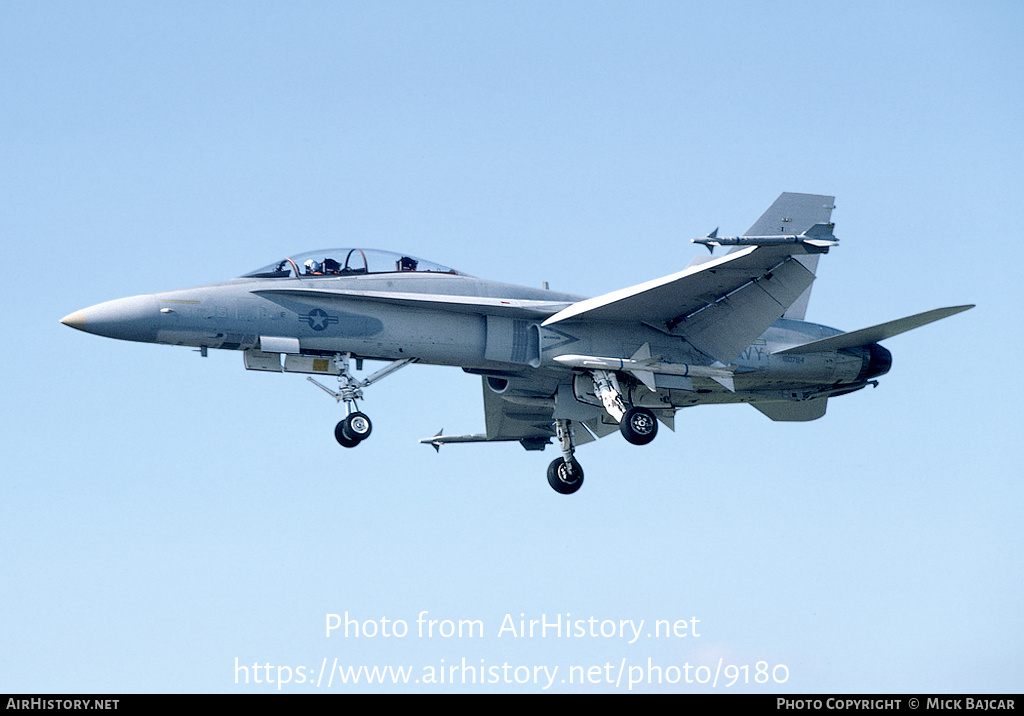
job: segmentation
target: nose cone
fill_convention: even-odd
[[[159,314],[157,300],[150,296],[136,296],[103,303],[77,311],[61,319],[61,323],[80,330],[98,335],[125,340],[145,342],[155,342],[156,338]]]

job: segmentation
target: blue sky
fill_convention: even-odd
[[[1021,351],[1021,273],[1013,252],[1023,195],[1024,99],[1020,83],[1024,10],[1013,2],[721,3],[82,3],[36,2],[1,7],[0,232],[6,249],[3,452],[5,498],[0,503],[2,692],[275,692],[290,667],[286,692],[540,692],[533,667],[560,668],[550,692],[624,692],[633,667],[661,666],[663,683],[637,684],[634,691],[861,692],[1020,692],[1022,655],[1021,380],[1012,364]],[[551,492],[543,473],[554,452],[528,453],[516,445],[424,447],[418,437],[483,430],[480,381],[455,369],[409,367],[366,391],[374,435],[356,450],[342,450],[331,435],[342,409],[300,377],[245,372],[239,354],[116,342],[69,330],[57,321],[74,310],[109,299],[219,280],[319,246],[356,245],[400,250],[496,280],[595,295],[675,272],[700,250],[688,241],[719,226],[726,236],[744,231],[782,191],[835,194],[838,247],[822,260],[807,319],[850,330],[941,306],[977,302],[977,309],[886,342],[895,364],[878,388],[830,401],[828,416],[810,424],[776,424],[745,406],[696,408],[677,414],[676,430],[639,449],[614,436],[579,449],[587,485],[570,499]],[[645,622],[643,638],[498,636],[506,615]],[[316,686],[310,675],[337,658],[340,665],[411,667],[413,684]],[[360,620],[405,621],[407,637],[325,637],[326,615],[347,613]],[[508,668],[512,683],[424,683],[426,670],[463,663]],[[415,619],[482,623],[483,637],[419,637]],[[720,667],[747,667],[748,685],[685,683]],[[649,638],[655,620],[695,620],[700,636]],[[609,665],[623,681],[568,683],[569,668]],[[273,667],[271,685],[237,678],[236,661]],[[789,670],[785,684],[754,684],[757,662]]]

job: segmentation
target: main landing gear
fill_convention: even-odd
[[[344,353],[334,356],[335,365],[338,370],[339,390],[335,391],[328,388],[311,377],[307,379],[336,399],[336,401],[346,403],[347,416],[336,425],[334,433],[338,443],[347,448],[353,448],[371,435],[372,423],[367,415],[359,411],[356,400],[363,397],[362,389],[416,360],[414,359],[404,359],[395,361],[362,380],[356,379],[350,372],[351,353]],[[357,358],[357,368],[361,369],[362,360]]]
[[[652,411],[641,407],[633,407],[626,411],[620,422],[620,431],[627,441],[636,445],[644,445],[649,443],[656,437],[658,426],[657,419]]]
[[[554,460],[548,467],[547,474],[549,485],[557,492],[561,494],[572,494],[582,486],[584,475],[581,465],[574,459],[574,436],[570,421],[558,418],[555,422],[557,438],[562,451],[563,456]]]
[[[627,407],[622,397],[618,381],[613,371],[593,370],[591,374],[595,389],[595,394],[602,402],[607,412],[619,423],[620,431],[627,441],[636,445],[643,445],[652,441],[657,433],[658,425],[655,415],[651,410],[641,407]]]
[[[590,372],[594,383],[596,397],[600,398],[607,412],[619,422],[619,430],[626,440],[635,445],[644,445],[649,443],[657,436],[658,424],[655,414],[649,409],[642,407],[627,407],[622,398],[617,378],[612,371],[595,370]],[[550,486],[561,494],[572,494],[581,487],[584,477],[582,468],[574,456],[575,444],[573,428],[569,420],[555,419],[556,435],[563,455],[548,466],[547,477]]]

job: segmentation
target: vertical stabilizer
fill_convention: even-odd
[[[744,236],[798,235],[819,224],[829,224],[831,217],[831,212],[834,208],[834,196],[784,192],[778,198],[747,231]],[[811,286],[784,313],[785,318],[804,320],[810,296]],[[816,272],[819,255],[808,255],[796,257],[812,274]]]
[[[803,233],[817,224],[829,224],[834,202],[834,196],[784,192],[779,197],[750,228],[744,235],[753,236],[794,235]]]

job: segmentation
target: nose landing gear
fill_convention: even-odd
[[[347,448],[354,447],[370,436],[372,429],[372,423],[367,415],[359,411],[356,400],[363,397],[362,389],[381,379],[416,360],[412,359],[396,360],[364,379],[358,380],[351,374],[349,366],[351,357],[350,353],[335,354],[334,361],[338,370],[339,390],[331,390],[311,377],[307,379],[340,402],[345,402],[348,415],[336,425],[334,433],[338,443]],[[357,359],[357,366],[360,370],[362,359]]]
[[[354,447],[368,437],[372,430],[372,424],[369,418],[361,412],[357,411],[350,414],[335,426],[335,437],[339,444],[348,448]]]

